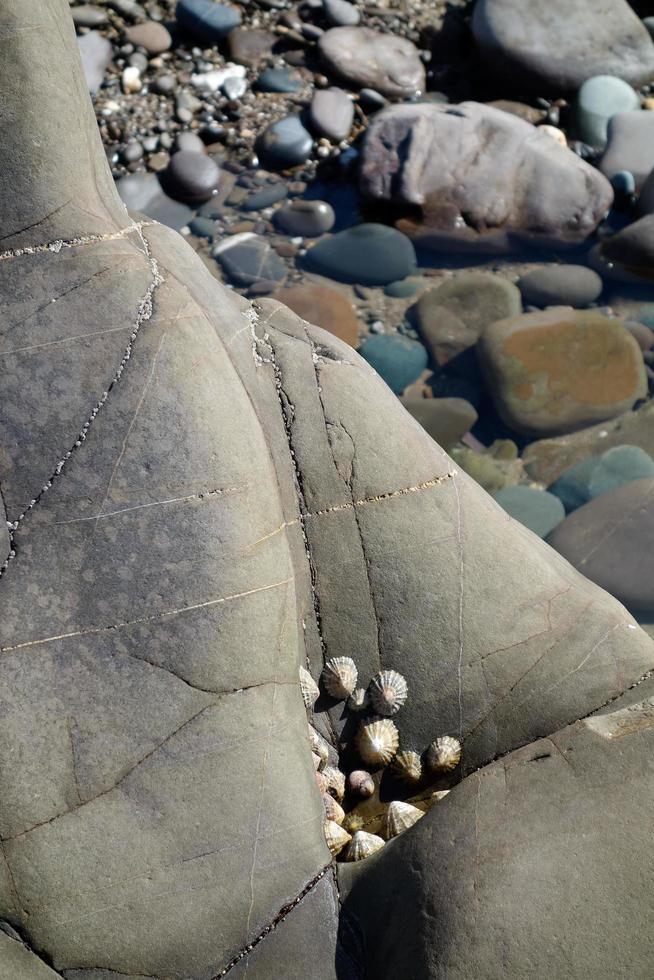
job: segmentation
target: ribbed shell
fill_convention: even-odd
[[[340,700],[346,699],[355,689],[358,675],[357,669],[353,659],[346,657],[337,657],[327,661],[321,675],[322,681],[327,692],[333,697]]]
[[[355,795],[366,798],[371,796],[374,792],[375,786],[372,776],[364,770],[354,770],[347,776],[347,786],[349,791]]]
[[[322,774],[326,781],[327,791],[332,795],[341,803],[345,794],[345,774],[333,766],[327,766],[323,769]]]
[[[450,790],[444,790],[440,791],[436,791],[426,794],[421,794],[413,798],[409,798],[406,802],[410,803],[423,812],[428,812],[435,804],[439,802],[449,794]]]
[[[385,843],[381,837],[360,830],[355,832],[345,852],[344,857],[346,861],[358,861],[367,858],[381,849]]]
[[[406,750],[398,753],[393,762],[391,768],[393,773],[396,777],[409,784],[415,784],[419,782],[422,777],[422,765],[420,757],[418,753],[412,750]]]
[[[329,849],[332,855],[335,856],[352,840],[352,836],[337,823],[331,820],[326,820],[324,827],[325,838]]]
[[[392,801],[389,807],[384,823],[384,835],[387,840],[394,838],[408,829],[424,816],[424,812],[408,803],[400,801]]]
[[[376,675],[370,683],[369,690],[372,706],[379,715],[389,717],[397,713],[406,701],[408,693],[407,684],[403,676],[394,670],[390,669],[382,671]]]
[[[435,740],[429,747],[426,754],[426,763],[429,769],[434,772],[449,772],[456,768],[461,759],[462,748],[460,743],[456,738],[449,736],[443,736]]]
[[[319,768],[322,769],[326,766],[329,760],[329,745],[326,739],[309,724],[308,731],[309,742],[312,750],[318,755],[321,761]]]
[[[397,751],[399,743],[399,735],[396,727],[390,719],[374,716],[361,722],[355,740],[357,750],[363,761],[371,765],[385,765],[393,758]]]
[[[324,772],[316,771],[314,775],[315,775],[316,783],[321,794],[326,793],[328,788],[327,780],[325,777]]]
[[[309,672],[303,667],[299,667],[300,686],[305,707],[310,710],[312,709],[319,696],[319,690],[318,686]]]
[[[326,817],[327,820],[331,820],[342,826],[345,817],[345,812],[338,802],[328,793],[323,793],[322,799]]]
[[[363,688],[359,687],[354,690],[347,700],[347,708],[351,711],[357,713],[362,712],[368,709],[370,702],[370,698],[368,692]]]

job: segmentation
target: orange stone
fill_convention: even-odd
[[[354,348],[358,346],[358,321],[352,305],[341,292],[324,286],[309,284],[303,284],[278,291],[275,298],[286,305],[298,315],[308,322],[324,329]]]

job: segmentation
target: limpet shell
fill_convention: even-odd
[[[332,855],[337,856],[343,848],[352,841],[351,835],[335,821],[327,820],[324,825],[324,832],[327,845]]]
[[[396,727],[390,719],[374,716],[361,722],[355,740],[356,748],[363,761],[371,765],[387,765],[396,754],[399,744],[399,735]]]
[[[416,823],[424,816],[424,812],[416,807],[408,803],[400,801],[394,801],[390,803],[384,822],[384,835],[387,841],[394,838],[408,829]]]
[[[313,752],[319,756],[321,763],[319,767],[321,770],[328,764],[329,758],[329,743],[313,726],[309,725],[308,730],[309,743]]]
[[[302,665],[299,669],[300,686],[305,707],[310,710],[314,707],[320,693],[318,686],[311,675]]]
[[[357,713],[367,710],[370,704],[370,698],[368,692],[364,688],[360,687],[354,690],[347,700],[347,708],[351,711]]]
[[[323,793],[322,799],[326,817],[327,820],[331,820],[340,825],[342,825],[345,818],[345,812],[337,801],[328,793]]]
[[[366,798],[373,795],[375,788],[374,780],[370,774],[364,770],[354,770],[347,776],[347,787],[350,792],[357,796]]]
[[[323,669],[321,676],[324,687],[331,696],[340,700],[346,699],[355,690],[358,673],[354,661],[348,657],[337,657],[328,660]]]
[[[360,830],[355,832],[344,854],[345,861],[357,861],[365,859],[383,848],[385,843],[382,837]]]
[[[418,783],[422,777],[422,765],[420,757],[418,753],[412,750],[403,750],[397,754],[391,765],[391,770],[396,777],[407,783],[412,784]]]
[[[429,769],[434,772],[449,772],[456,768],[461,759],[462,749],[460,742],[454,737],[448,735],[437,738],[429,747],[426,754],[426,763]]]
[[[389,669],[380,671],[372,680],[369,687],[370,700],[377,714],[388,717],[397,713],[406,701],[408,694],[408,687],[405,678],[395,670]]]
[[[332,795],[341,803],[345,794],[345,774],[333,766],[327,766],[322,770],[322,774],[325,778],[327,791]]]

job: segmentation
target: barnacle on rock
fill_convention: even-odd
[[[462,748],[460,742],[455,738],[451,736],[442,736],[431,743],[426,754],[426,763],[428,767],[432,772],[441,773],[448,772],[456,768],[461,759]]]
[[[395,670],[387,669],[380,672],[374,677],[369,686],[369,693],[373,708],[380,716],[391,716],[397,713],[405,702],[408,694],[408,688],[404,677]]]
[[[319,696],[319,690],[318,686],[307,669],[301,666],[299,670],[300,686],[305,707],[310,710],[314,705]]]
[[[420,819],[424,816],[424,812],[416,807],[408,803],[400,801],[392,801],[386,814],[383,827],[384,837],[388,840],[397,836],[415,824]]]
[[[399,735],[396,727],[390,719],[374,716],[361,722],[355,740],[357,750],[362,759],[370,765],[386,765],[393,758],[397,751],[399,743]]]
[[[328,793],[323,793],[322,798],[326,819],[331,820],[340,825],[342,825],[345,818],[345,812],[337,801]]]
[[[396,777],[407,783],[412,784],[418,783],[422,776],[422,765],[420,757],[418,753],[412,750],[405,750],[398,753],[391,765],[391,770]]]
[[[382,837],[360,830],[355,832],[344,854],[345,861],[358,861],[367,858],[381,849],[385,843]]]
[[[324,687],[331,696],[340,700],[347,698],[355,689],[358,674],[356,666],[350,657],[337,657],[328,660],[323,669],[321,676]]]
[[[364,770],[354,770],[347,776],[347,787],[350,792],[357,796],[364,797],[370,797],[374,793],[375,785],[372,776]]]
[[[335,856],[352,840],[351,836],[346,830],[333,820],[326,820],[324,827],[325,838],[329,849],[332,855]]]

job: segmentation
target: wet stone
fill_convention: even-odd
[[[398,395],[418,378],[427,366],[428,358],[427,351],[420,343],[399,335],[378,335],[369,338],[359,347],[359,352],[394,392]]]
[[[317,200],[295,200],[285,205],[279,209],[275,216],[276,223],[281,230],[292,237],[315,238],[331,230],[335,221],[335,213],[330,204]]]
[[[177,22],[182,28],[199,39],[207,43],[215,43],[225,37],[241,23],[241,16],[238,8],[216,3],[212,0],[179,0],[176,10]]]
[[[311,135],[303,126],[299,116],[288,116],[278,121],[273,123],[262,133],[257,142],[257,152],[261,160],[265,165],[275,169],[283,169],[301,164],[307,160],[311,153],[313,145],[313,140]]]
[[[416,267],[415,249],[409,239],[393,228],[375,223],[368,223],[359,225],[333,235],[328,239],[323,239],[307,251],[304,261],[305,268],[318,274],[346,282],[368,285],[384,285],[412,274]]]
[[[270,206],[282,200],[287,196],[288,192],[286,185],[281,182],[277,182],[266,186],[247,197],[241,206],[244,211],[256,211]]]
[[[290,94],[298,91],[302,86],[302,81],[297,72],[293,72],[285,68],[271,68],[263,71],[259,76],[256,83],[257,88],[263,92],[276,93],[286,93]]]
[[[165,186],[171,195],[189,203],[202,203],[211,197],[217,188],[220,177],[220,170],[212,158],[206,154],[185,150],[181,150],[172,155],[169,166],[165,174]]]
[[[286,267],[274,250],[270,242],[264,238],[250,233],[245,233],[222,242],[214,249],[213,256],[219,263],[230,281],[239,286],[251,286],[262,279],[278,283],[286,276]]]
[[[345,139],[350,133],[354,117],[354,104],[342,89],[334,87],[315,91],[310,108],[309,116],[311,126],[319,136],[323,136],[337,143]]]
[[[563,505],[558,497],[546,491],[529,487],[524,485],[504,487],[494,494],[495,500],[509,515],[540,537],[544,538],[565,519],[565,511]]]
[[[603,288],[603,282],[597,273],[587,267],[574,265],[555,265],[535,269],[521,278],[518,284],[524,302],[529,305],[543,307],[557,305],[567,305],[580,308],[598,300]]]

